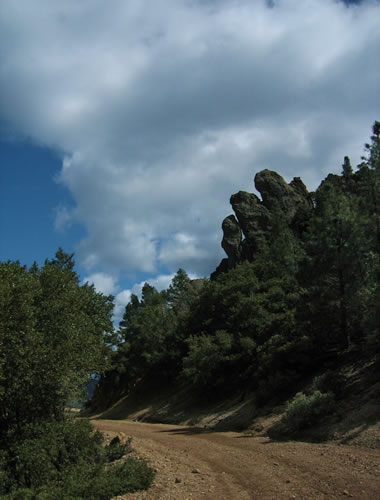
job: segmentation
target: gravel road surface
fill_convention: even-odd
[[[200,499],[235,500],[256,499],[327,499],[350,498],[368,500],[380,500],[380,450],[329,444],[313,444],[297,442],[274,442],[264,437],[255,437],[248,434],[231,432],[211,432],[202,429],[169,425],[139,423],[125,420],[92,420],[94,426],[110,437],[117,435],[124,437],[132,436],[133,454],[148,461],[156,471],[154,486],[148,491],[125,495],[117,499],[195,500]]]

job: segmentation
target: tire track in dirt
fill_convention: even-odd
[[[332,444],[315,444],[295,442],[273,442],[264,437],[253,437],[233,432],[210,432],[200,429],[169,425],[140,423],[123,420],[91,420],[95,427],[110,436],[120,433],[133,437],[134,455],[147,460],[156,471],[154,486],[149,491],[132,494],[118,498],[138,499],[177,500],[194,499],[242,500],[255,499],[262,500],[303,499],[326,499],[351,498],[366,500],[378,500],[380,496],[380,451]]]

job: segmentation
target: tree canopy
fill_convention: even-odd
[[[350,348],[380,353],[379,317],[380,297],[379,245],[380,239],[380,152],[380,122],[375,122],[370,143],[366,144],[362,163],[354,170],[347,155],[343,160],[341,175],[329,174],[310,198],[310,204],[300,207],[290,224],[280,205],[272,211],[270,228],[253,258],[248,252],[245,260],[227,268],[211,280],[203,280],[201,287],[195,288],[184,270],[179,269],[168,289],[160,293],[146,283],[140,300],[134,295],[126,308],[119,332],[122,342],[118,350],[112,357],[112,368],[101,378],[94,404],[109,404],[112,399],[131,390],[143,381],[165,384],[169,380],[188,384],[196,393],[223,394],[229,390],[255,389],[265,384],[267,392],[281,392],[289,383],[323,365],[324,359]],[[302,189],[300,179],[292,185]]]
[[[89,423],[84,421],[72,422],[65,412],[65,405],[79,396],[84,384],[95,374],[100,374],[106,369],[114,340],[112,319],[113,297],[97,293],[92,285],[80,284],[74,269],[74,258],[59,249],[54,259],[46,261],[40,269],[35,263],[29,269],[18,262],[0,262],[0,497],[6,499],[26,498],[30,499],[91,498],[106,498],[149,486],[154,473],[144,463],[130,462],[112,469],[112,473],[103,466],[108,460],[107,450],[101,446],[103,436],[94,433]]]
[[[35,264],[29,269],[17,262],[0,263],[0,341],[1,345],[0,358],[0,441],[9,440],[9,433],[15,431],[19,432],[25,424],[51,418],[62,419],[65,406],[69,400],[76,397],[81,386],[90,379],[91,374],[101,372],[105,369],[113,328],[111,320],[113,308],[113,298],[101,295],[95,291],[94,287],[87,284],[81,285],[75,272],[73,257],[59,250],[54,259],[45,261],[41,269]]]

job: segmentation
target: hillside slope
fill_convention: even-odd
[[[216,431],[239,431],[252,436],[270,436],[275,440],[284,438],[276,433],[276,427],[285,413],[287,406],[296,392],[310,393],[313,389],[311,380],[307,380],[295,387],[288,400],[275,399],[262,405],[257,393],[238,393],[230,398],[211,401],[201,401],[193,396],[186,386],[166,388],[159,391],[155,387],[146,385],[123,397],[105,411],[85,410],[82,414],[91,418],[114,420],[130,420],[142,422],[171,424],[192,426],[196,429],[204,429]],[[339,373],[343,384],[332,414],[319,419],[318,423],[290,438],[311,441],[332,441],[349,445],[380,449],[380,388],[379,365],[374,359],[355,361],[355,353],[348,353],[339,360],[335,373]]]
[[[129,418],[148,421],[188,424],[217,429],[252,429],[256,432],[265,432],[274,439],[336,440],[378,447],[380,353],[380,122],[375,122],[370,144],[365,145],[366,156],[354,172],[348,157],[344,157],[341,175],[329,174],[312,194],[296,176],[289,184],[276,172],[264,170],[255,174],[255,187],[262,197],[242,190],[230,197],[234,214],[224,219],[222,245],[227,255],[215,272],[196,287],[184,270],[179,269],[167,290],[159,291],[146,282],[140,298],[133,294],[126,307],[118,332],[120,343],[111,358],[110,367],[100,379],[90,406],[93,415],[103,413],[104,418]]]

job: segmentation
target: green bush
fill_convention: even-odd
[[[117,495],[148,488],[152,484],[153,472],[145,462],[130,458],[116,466],[108,463],[125,455],[131,448],[131,438],[125,444],[115,441],[107,447],[102,447],[103,437],[100,432],[94,432],[89,422],[84,420],[52,422],[27,427],[24,432],[27,437],[9,447],[6,455],[2,453],[0,457],[0,500],[57,500],[74,499],[105,500]]]
[[[34,491],[30,489],[25,488],[21,488],[16,491],[13,492],[13,494],[5,496],[0,496],[1,500],[34,500],[36,499],[36,495]]]
[[[120,464],[101,469],[97,468],[93,469],[83,467],[72,470],[65,478],[64,483],[50,500],[57,500],[71,498],[89,500],[108,500],[115,496],[127,493],[131,493],[143,489],[147,489],[151,485],[154,475],[152,469],[143,461],[128,458],[126,461]]]
[[[346,381],[345,376],[330,369],[321,375],[317,376],[313,380],[313,389],[318,390],[323,393],[332,392],[335,396],[339,397],[342,393]]]
[[[9,475],[15,478],[18,486],[30,488],[38,488],[53,481],[59,481],[63,472],[70,467],[83,464],[94,465],[100,465],[104,463],[106,458],[106,452],[102,446],[103,436],[98,432],[94,433],[89,421],[79,420],[74,422],[68,421],[47,423],[27,426],[24,430],[24,435],[29,436],[13,445],[9,451]]]
[[[320,420],[327,415],[332,413],[334,409],[334,396],[331,392],[323,393],[317,389],[309,397],[303,393],[297,393],[293,400],[288,404],[286,412],[281,421],[287,431],[294,433],[311,427],[316,424]]]
[[[151,468],[143,461],[128,458],[125,462],[116,466],[110,466],[106,468],[88,466],[84,465],[71,468],[63,477],[61,481],[51,483],[36,489],[21,488],[13,491],[7,495],[0,496],[1,500],[97,500],[109,500],[115,496],[134,492],[138,490],[149,488],[153,480],[154,474]]]

